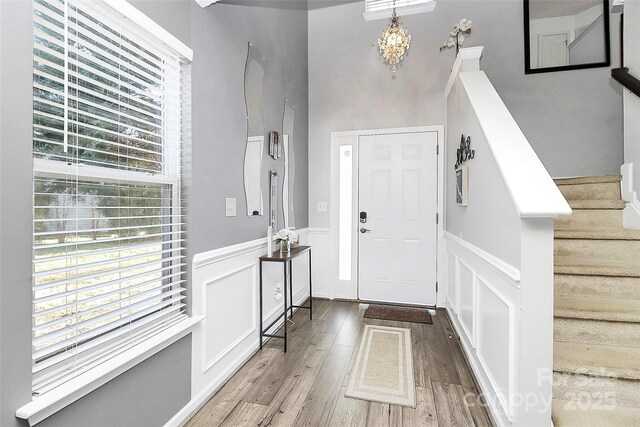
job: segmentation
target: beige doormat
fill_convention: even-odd
[[[365,325],[361,341],[357,351],[345,396],[366,400],[397,405],[415,407],[415,384],[412,357],[411,329],[370,325]]]
[[[432,318],[427,308],[418,308],[387,305],[372,304],[365,310],[364,318],[369,318],[394,321],[429,324],[433,324]]]

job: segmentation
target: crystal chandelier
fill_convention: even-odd
[[[404,58],[408,51],[410,46],[411,37],[406,28],[402,28],[400,21],[396,14],[395,1],[394,4],[392,16],[387,29],[383,32],[382,36],[378,39],[379,51],[383,59],[391,68],[392,72],[396,73],[399,64]]]

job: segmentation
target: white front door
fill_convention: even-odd
[[[359,295],[359,299],[411,304],[436,305],[437,209],[437,132],[413,133],[365,136],[359,138]]]

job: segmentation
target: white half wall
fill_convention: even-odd
[[[256,240],[195,255],[192,268],[193,298],[193,314],[206,316],[192,334],[192,361],[191,400],[166,426],[180,425],[195,411],[207,402],[226,382],[259,348],[259,257],[266,254],[266,238]],[[275,289],[277,285],[283,287],[283,264],[264,262],[263,267],[263,324],[268,326],[283,310],[283,298],[277,299]],[[299,305],[308,298],[309,275],[307,255],[302,255],[292,261],[293,293],[294,304]],[[308,244],[310,235],[308,229],[299,230],[301,244]],[[275,331],[283,322],[279,321],[270,331]],[[316,256],[314,246],[311,253]]]
[[[518,359],[518,322],[520,306],[519,294],[520,282],[520,270],[450,233],[445,232],[446,259],[448,280],[446,286],[447,291],[446,306],[451,320],[460,337],[461,342],[475,375],[481,386],[483,394],[493,413],[503,414],[510,423],[515,419],[517,409],[515,405]]]
[[[460,145],[460,135],[471,138],[471,149],[475,150],[475,157],[464,164],[469,173],[468,206],[455,204],[456,180],[453,168],[447,169],[446,189],[445,273],[446,309],[477,379],[493,419],[500,426],[551,426],[553,350],[553,221],[556,216],[570,214],[571,210],[484,72],[478,68],[482,48],[467,48],[460,51],[445,91],[447,97],[448,131],[446,149],[448,163],[452,164]]]

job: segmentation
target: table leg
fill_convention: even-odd
[[[285,261],[284,266],[284,287],[283,285],[284,291],[284,318],[283,316],[284,322],[284,351],[286,354],[287,350],[287,323],[288,325],[287,317],[287,313],[288,309],[287,304],[287,264]]]
[[[312,320],[312,273],[311,266],[312,262],[311,253],[311,249],[309,249],[309,308],[310,320]]]
[[[289,288],[290,306],[291,312],[290,317],[292,320],[293,316],[293,285],[292,264],[292,260],[288,261],[289,267]]]
[[[262,290],[263,286],[262,267],[262,260],[259,260],[259,297],[260,301],[259,306],[259,319],[260,327],[259,331],[260,337],[260,345],[259,347],[261,351],[263,347],[263,303]]]

